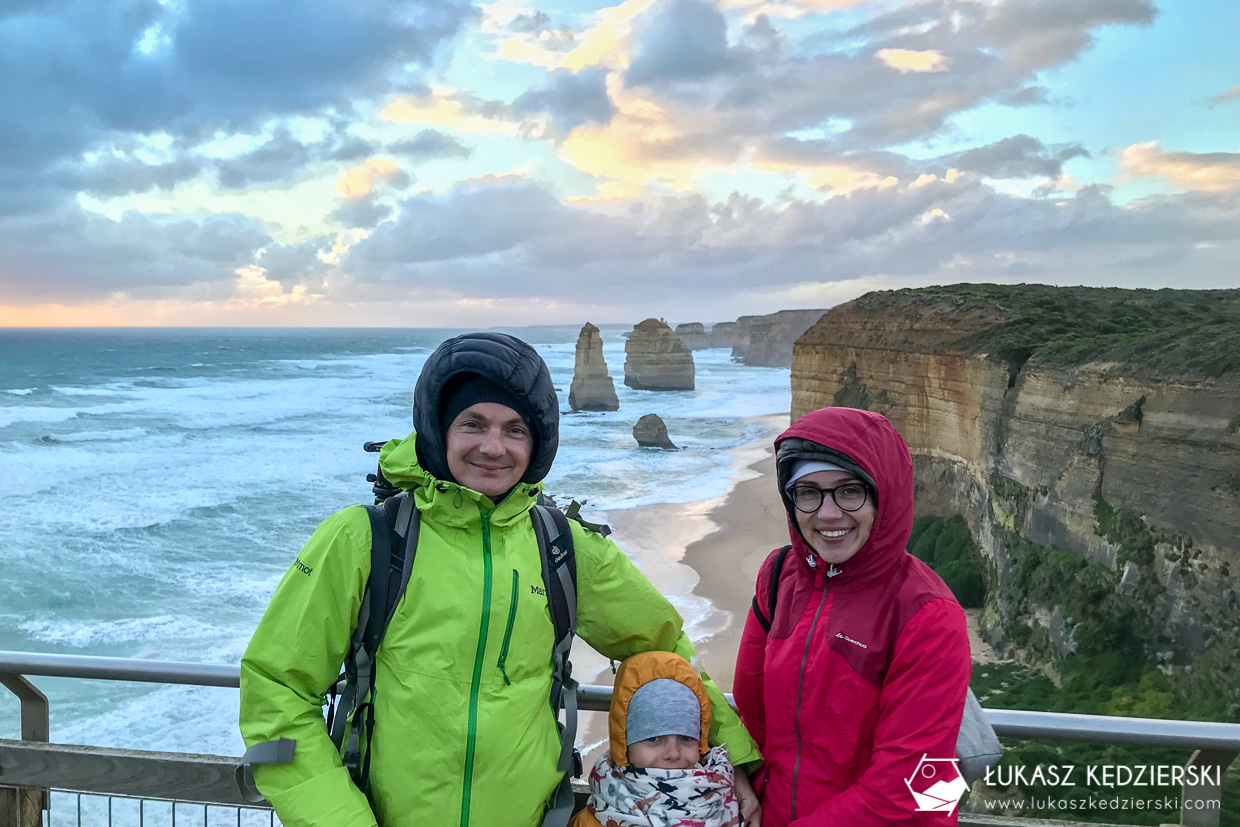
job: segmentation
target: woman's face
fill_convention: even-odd
[[[842,564],[852,558],[862,547],[870,535],[876,516],[876,508],[873,492],[866,487],[865,503],[858,510],[849,512],[841,509],[830,494],[823,495],[821,508],[810,514],[794,508],[797,523],[804,538],[823,561],[829,564]],[[822,490],[831,489],[851,483],[863,483],[851,471],[816,471],[797,480],[796,486],[814,487]]]

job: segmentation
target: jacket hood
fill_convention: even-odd
[[[616,674],[609,716],[610,752],[614,765],[629,766],[626,737],[628,708],[634,693],[642,686],[652,681],[665,678],[674,680],[688,686],[697,696],[702,714],[699,742],[700,756],[704,756],[709,750],[708,737],[710,726],[710,699],[696,670],[679,654],[661,651],[647,651],[629,657],[620,664]]]
[[[787,514],[791,544],[801,560],[816,555],[803,537],[796,522],[794,507],[784,487],[797,459],[819,459],[857,467],[872,482],[876,493],[877,513],[869,538],[853,558],[835,568],[842,573],[832,582],[841,585],[858,582],[882,573],[898,561],[910,538],[913,520],[913,473],[911,455],[904,439],[885,417],[869,411],[837,407],[828,407],[805,414],[776,439],[777,483]]]
[[[465,373],[479,374],[520,398],[526,403],[532,421],[528,423],[537,436],[535,452],[520,482],[539,483],[549,471],[558,449],[559,401],[546,364],[531,345],[511,335],[494,332],[476,332],[457,336],[442,342],[428,358],[417,381],[414,392],[413,417],[418,462],[423,469],[438,480],[454,481],[447,464],[445,436],[440,427],[439,414],[442,391],[452,377]]]

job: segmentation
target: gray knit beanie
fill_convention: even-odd
[[[700,739],[702,725],[700,704],[697,695],[688,686],[669,678],[660,678],[644,684],[635,691],[630,700],[626,723],[626,745],[658,736],[673,734]]]

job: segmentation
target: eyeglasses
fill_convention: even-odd
[[[834,502],[842,511],[851,512],[857,511],[865,505],[868,494],[868,488],[862,483],[852,482],[832,488],[820,488],[808,485],[797,485],[789,490],[790,498],[797,510],[806,513],[815,513],[821,508],[826,496],[830,494]]]

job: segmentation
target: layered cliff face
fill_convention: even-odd
[[[603,343],[599,329],[587,322],[580,331],[575,353],[575,368],[569,394],[569,404],[572,411],[618,411],[619,404],[613,381],[608,373],[603,351]]]
[[[789,367],[792,363],[794,342],[823,316],[824,310],[786,310],[763,316],[743,316],[737,319],[732,334],[732,358],[747,365],[773,367]]]
[[[711,346],[709,337],[703,324],[695,322],[678,324],[674,331],[675,335],[691,350],[705,349]]]
[[[664,321],[651,318],[637,324],[626,342],[625,385],[638,390],[694,390],[695,371],[692,353]]]
[[[1043,359],[1034,336],[1007,347],[1004,333],[1029,321],[999,303],[907,291],[876,300],[868,296],[830,311],[797,342],[791,376],[793,417],[825,405],[863,407],[885,414],[906,438],[916,461],[917,508],[922,513],[963,514],[993,571],[986,621],[993,641],[1045,662],[1074,654],[1097,655],[1122,646],[1137,646],[1155,664],[1185,664],[1214,645],[1234,646],[1240,624],[1240,372],[1227,367],[1180,375],[1164,356],[1130,362],[1073,360],[1061,354],[1086,354],[1097,344],[1058,341]],[[996,343],[990,353],[978,347],[985,340]]]

